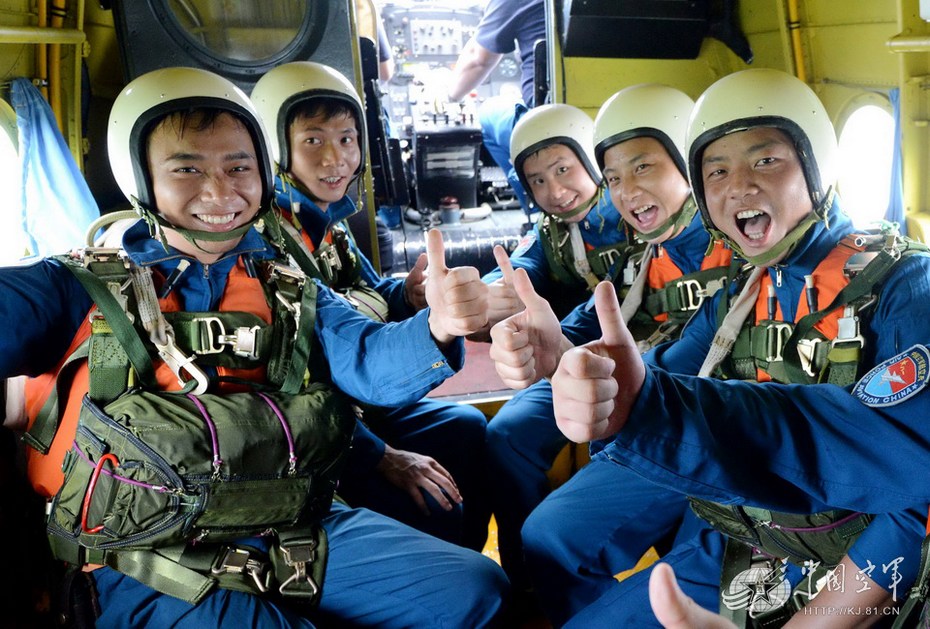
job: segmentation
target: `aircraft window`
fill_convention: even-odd
[[[0,100],[0,208],[22,208],[21,168],[18,153],[18,135],[15,111],[6,101]],[[24,231],[22,213],[7,211],[0,214],[0,264],[11,264],[24,256],[28,247],[27,240]]]
[[[225,58],[240,61],[253,61],[267,59],[279,54],[291,45],[306,20],[310,4],[304,0],[292,0],[269,3],[245,2],[230,2],[223,0],[169,0],[169,6],[176,20],[191,39],[213,53]]]
[[[873,104],[865,104],[854,110],[847,119],[839,136],[840,162],[839,192],[842,198],[842,206],[859,229],[883,218],[888,207],[891,182],[895,127],[889,104],[887,108]]]

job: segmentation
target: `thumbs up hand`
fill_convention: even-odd
[[[571,346],[561,333],[560,323],[548,302],[536,293],[525,270],[517,269],[513,274],[513,287],[526,309],[502,321],[491,329],[492,344],[489,355],[495,362],[495,368],[504,383],[514,389],[522,389],[553,373],[563,351]]]
[[[562,357],[552,381],[554,410],[558,427],[568,439],[580,443],[612,436],[620,430],[627,420],[645,379],[645,369],[640,353],[620,313],[620,307],[614,287],[610,282],[601,282],[595,289],[595,305],[602,332],[602,338],[566,352]]]
[[[426,302],[430,308],[429,321],[430,332],[440,346],[448,345],[457,337],[466,336],[481,329],[487,323],[487,285],[481,282],[478,271],[473,267],[457,267],[450,269],[445,264],[443,240],[440,231],[433,229],[427,233],[427,277],[425,283]]]
[[[513,286],[513,279],[514,269],[504,248],[496,244],[492,251],[503,276],[488,284],[488,322],[483,329],[469,336],[469,340],[485,342],[490,341],[489,330],[498,322],[523,310],[524,306]]]
[[[427,265],[428,255],[421,253],[414,266],[408,274],[404,281],[404,296],[407,303],[415,312],[427,307],[425,295],[425,282],[426,276],[425,269]]]

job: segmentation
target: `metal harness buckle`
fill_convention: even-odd
[[[303,285],[306,280],[306,274],[297,269],[275,261],[272,261],[266,264],[266,280],[270,283],[279,279],[283,281],[297,285],[298,287]]]
[[[247,550],[234,547],[227,547],[224,553],[218,556],[211,569],[211,574],[220,575],[228,573],[237,574],[249,574],[260,592],[264,593],[269,590],[271,579],[271,574],[268,563],[251,558],[251,553]]]
[[[692,279],[688,279],[677,282],[676,287],[681,305],[679,310],[684,311],[690,311],[697,310],[701,304],[706,294],[699,281]]]
[[[785,345],[793,332],[793,325],[783,322],[776,322],[765,327],[765,342],[766,362],[773,362],[783,360],[783,350]]]
[[[811,339],[799,339],[797,347],[801,367],[805,374],[811,377],[817,375],[813,372],[817,348],[824,340],[815,337]]]
[[[129,266],[129,259],[123,250],[117,248],[95,247],[89,247],[76,252],[80,258],[84,267],[87,268],[92,264],[97,263],[110,262],[116,260],[120,260],[127,269]]]
[[[193,323],[201,324],[202,339],[205,347],[196,351],[197,354],[211,354],[220,353],[224,350],[224,346],[230,346],[236,356],[257,360],[257,333],[260,328],[256,325],[250,328],[243,326],[236,328],[232,334],[228,334],[221,319],[217,317],[198,317],[191,319]]]
[[[173,333],[170,329],[166,330],[164,342],[158,342],[152,338],[160,357],[176,376],[180,385],[184,386],[187,384],[182,375],[182,371],[186,373],[197,383],[191,394],[200,395],[207,391],[209,383],[208,377],[196,364],[193,357],[186,356],[175,344]]]
[[[313,562],[316,557],[316,540],[308,543],[280,547],[286,564],[294,569],[294,573],[280,585],[279,590],[282,595],[298,595],[303,593],[299,588],[300,582],[306,582],[311,588],[310,597],[315,596],[320,589],[307,570],[307,564]],[[290,590],[296,590],[293,594]]]
[[[864,339],[860,333],[859,318],[857,315],[858,307],[851,305],[845,305],[843,316],[838,321],[838,331],[836,337],[832,340],[832,345],[839,343],[857,343],[860,347],[864,346]]]

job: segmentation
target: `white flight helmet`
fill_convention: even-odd
[[[267,135],[256,111],[245,93],[227,79],[206,70],[186,67],[175,67],[155,70],[133,79],[120,93],[113,104],[108,123],[108,155],[114,178],[124,194],[147,220],[159,219],[157,214],[146,152],[147,138],[154,125],[170,113],[200,108],[216,108],[230,112],[245,125],[253,140],[263,186],[263,202],[270,199],[273,189],[273,173],[268,152]]]
[[[832,198],[832,189],[838,177],[838,147],[834,127],[821,101],[808,85],[791,75],[778,70],[761,68],[741,71],[724,77],[712,84],[696,102],[689,124],[688,137],[688,164],[693,192],[705,224],[714,234],[721,235],[712,224],[707,208],[702,175],[702,160],[704,151],[710,143],[726,135],[756,127],[773,127],[781,130],[794,141],[814,208],[812,220],[802,221],[797,234],[788,234],[792,244],[817,220],[824,220]]]
[[[252,90],[251,99],[270,132],[272,156],[282,173],[290,169],[290,151],[287,125],[291,112],[295,106],[310,99],[323,97],[334,98],[345,103],[354,114],[359,135],[358,145],[361,151],[361,160],[354,174],[359,175],[364,169],[367,146],[366,121],[363,104],[354,86],[343,74],[326,65],[309,61],[296,61],[277,66],[262,76]]]
[[[601,107],[594,121],[594,137],[595,155],[599,168],[604,168],[604,153],[614,145],[638,137],[652,137],[662,144],[682,174],[687,180],[687,171],[685,155],[685,144],[689,118],[694,102],[687,94],[675,88],[658,84],[641,84],[622,89],[609,98]]]
[[[526,159],[545,147],[554,144],[563,144],[572,149],[595,182],[599,184],[602,178],[596,163],[593,146],[593,135],[594,125],[592,119],[580,109],[566,104],[549,104],[533,108],[523,115],[513,129],[510,144],[510,156],[518,177],[528,196],[532,197],[531,189],[523,173],[523,165]]]

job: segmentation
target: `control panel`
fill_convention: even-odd
[[[462,22],[457,19],[422,19],[416,18],[410,21],[410,49],[412,56],[422,58],[430,56],[441,57],[448,54],[458,56],[464,44]]]
[[[395,73],[391,80],[382,86],[384,93],[383,101],[394,128],[400,137],[411,138],[418,130],[429,129],[478,127],[477,108],[483,100],[509,90],[519,95],[520,83],[519,63],[514,54],[506,55],[485,82],[458,103],[449,103],[446,98],[453,68],[466,43],[474,34],[482,16],[484,2],[461,0],[430,1],[416,0],[387,0],[380,3],[380,10],[395,62]]]

